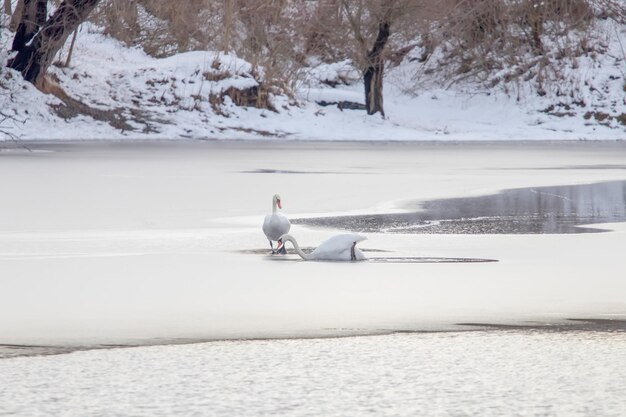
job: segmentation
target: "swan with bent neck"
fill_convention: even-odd
[[[278,245],[280,247],[284,246],[286,242],[291,242],[295,250],[302,259],[309,261],[362,261],[367,259],[363,253],[356,246],[357,243],[367,239],[365,236],[356,234],[341,234],[332,237],[323,242],[309,254],[303,252],[294,237],[288,234],[283,234],[279,240],[283,243]]]
[[[286,251],[280,240],[281,235],[283,235],[289,232],[291,224],[287,217],[282,214],[277,212],[277,207],[282,210],[281,198],[278,194],[274,194],[272,201],[272,215],[266,215],[263,224],[263,230],[269,242],[272,254],[279,253],[286,253]],[[278,241],[277,253],[274,249],[272,241]]]

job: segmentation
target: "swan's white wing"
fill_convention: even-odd
[[[359,261],[367,260],[367,258],[360,249],[356,248],[355,247],[355,252],[356,260]]]
[[[288,219],[283,215],[279,213],[274,213],[274,214],[265,216],[263,227],[263,230],[266,236],[269,240],[276,241],[284,234],[288,233],[290,229],[290,223]]]
[[[351,261],[351,248],[353,244],[367,239],[365,236],[357,234],[340,234],[332,237],[323,242],[311,253],[313,259],[322,260]],[[356,249],[354,254],[357,256],[357,260],[362,260],[366,259],[360,250]]]
[[[264,221],[262,229],[267,238],[271,240],[270,236],[271,232],[271,225],[270,227],[271,219],[272,215],[266,215],[264,219]]]
[[[359,234],[348,233],[346,234],[341,234],[333,236],[320,244],[318,248],[325,247],[331,248],[334,250],[338,250],[344,248],[350,248],[354,242],[359,242],[363,241],[367,239],[367,237]]]

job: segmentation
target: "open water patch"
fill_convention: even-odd
[[[360,250],[367,254],[368,259],[365,261],[353,261],[356,263],[364,262],[383,263],[398,263],[402,264],[427,263],[471,263],[494,262],[499,262],[495,259],[477,258],[434,257],[421,257],[399,256],[384,256],[391,251],[379,249],[363,248]],[[236,251],[238,253],[256,255],[267,255],[267,260],[272,261],[280,262],[284,261],[289,262],[299,262],[304,260],[298,256],[290,254],[286,255],[278,254],[272,255],[268,249],[245,249]],[[315,248],[311,247],[306,247],[301,249],[306,253],[312,252]],[[346,263],[342,261],[311,261],[314,262],[337,262]]]
[[[618,318],[569,318],[559,321],[544,321],[546,322],[537,321],[517,323],[512,324],[476,322],[471,322],[457,323],[458,326],[471,328],[473,330],[510,330],[515,331],[524,330],[547,331],[559,332],[564,331],[612,332],[626,332],[626,320]]]
[[[251,174],[283,174],[292,175],[315,174],[353,174],[349,172],[324,171],[311,171],[293,170],[271,169],[267,169],[263,168],[261,169],[247,170],[243,171],[239,171],[240,173]]]
[[[281,257],[277,256],[275,257],[268,258],[268,260],[280,262],[324,262],[347,263],[384,263],[389,264],[393,263],[398,264],[413,264],[436,263],[474,263],[497,262],[499,261],[495,259],[477,258],[464,258],[442,257],[409,257],[405,256],[401,257],[369,257],[365,260],[361,261],[336,261],[320,260],[306,261],[299,257],[293,256],[289,256]]]
[[[613,181],[589,184],[525,188],[505,190],[492,195],[443,199],[414,203],[407,206],[407,213],[373,214],[293,219],[291,223],[346,230],[363,233],[467,234],[553,234],[594,233],[606,231],[601,229],[583,226],[593,224],[622,222],[626,221],[626,181]]]

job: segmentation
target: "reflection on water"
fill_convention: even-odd
[[[374,263],[394,263],[398,264],[431,263],[472,263],[499,262],[495,259],[475,258],[462,258],[440,257],[401,257],[395,256],[393,257],[368,257],[368,259],[364,261],[352,261],[349,263],[359,263],[363,262]],[[282,256],[280,257],[268,257],[268,260],[279,262],[332,262],[347,263],[340,261],[304,261],[298,256]]]
[[[289,170],[267,169],[256,169],[254,170],[240,171],[240,173],[251,174],[310,174],[341,174],[340,172],[328,171],[309,171]]]
[[[495,259],[475,258],[428,257],[389,256],[378,256],[390,252],[386,250],[370,248],[360,248],[369,256],[366,262],[375,263],[398,263],[402,264],[417,263],[470,263],[499,262]],[[287,256],[280,254],[274,255],[267,249],[245,249],[236,251],[238,253],[256,255],[266,255],[266,260],[274,262],[306,262],[301,257],[292,254]],[[314,247],[305,247],[301,249],[307,254],[313,251]],[[315,261],[318,262],[342,262],[340,261]],[[353,263],[359,263],[362,261],[356,261]]]
[[[626,222],[626,180],[580,185],[541,187],[506,190],[497,194],[477,197],[443,199],[430,201],[410,207],[416,209],[407,213],[347,216],[303,219],[294,219],[293,223],[337,228],[360,232],[463,234],[551,234],[598,232],[602,230],[574,226],[597,223]]]

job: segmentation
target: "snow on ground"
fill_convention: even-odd
[[[3,388],[0,392],[0,406],[5,415],[37,417],[58,416],[105,416],[168,417],[206,415],[218,417],[249,417],[283,415],[298,417],[373,415],[382,417],[435,416],[443,417],[462,416],[496,417],[517,415],[528,416],[608,417],[625,415],[626,411],[624,380],[626,376],[626,332],[529,332],[509,330],[504,332],[423,333],[368,337],[302,340],[223,341],[201,344],[96,350],[64,355],[0,360]]]
[[[82,25],[70,68],[53,67],[51,71],[67,94],[89,106],[88,115],[75,113],[62,106],[58,98],[43,94],[21,80],[17,73],[5,69],[3,76],[2,111],[16,120],[4,120],[0,127],[0,138],[39,139],[214,138],[218,139],[278,137],[287,139],[402,140],[583,139],[626,139],[626,128],[614,119],[598,120],[589,111],[607,112],[611,117],[626,113],[626,104],[623,90],[625,61],[623,51],[625,28],[617,26],[607,41],[607,54],[594,58],[581,57],[575,78],[589,107],[578,109],[551,99],[529,95],[520,102],[502,92],[476,89],[468,85],[455,85],[447,89],[424,86],[416,96],[405,93],[406,67],[389,71],[385,89],[386,119],[368,116],[361,110],[341,110],[334,106],[321,106],[315,102],[324,100],[328,102],[344,101],[363,102],[362,85],[358,82],[358,74],[345,62],[315,66],[296,90],[297,102],[280,93],[269,98],[276,111],[235,106],[228,96],[218,104],[211,98],[230,87],[245,88],[256,87],[263,79],[262,71],[255,73],[250,64],[236,57],[209,51],[188,52],[161,59],[153,58],[136,48],[128,48],[101,33],[96,26]],[[5,30],[1,38],[5,50],[12,35]],[[67,51],[61,51],[60,57],[63,61]]]

